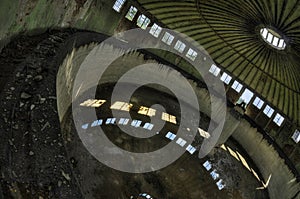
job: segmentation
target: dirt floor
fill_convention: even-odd
[[[209,157],[200,160],[196,153],[192,155],[186,152],[180,158],[170,165],[158,171],[142,174],[130,174],[114,170],[102,164],[92,157],[82,144],[79,138],[74,132],[76,132],[71,118],[66,118],[62,123],[64,137],[66,141],[67,150],[70,157],[75,160],[76,164],[75,172],[83,193],[88,198],[129,198],[133,195],[136,196],[140,193],[148,193],[155,198],[183,198],[188,199],[199,198],[228,198],[241,199],[268,198],[267,191],[255,189],[261,185],[253,175],[238,161],[227,152],[220,148],[216,150],[214,154]],[[168,131],[175,132],[178,130],[178,125],[167,123],[159,134],[152,137],[153,138],[139,140],[130,136],[122,131],[115,125],[102,125],[102,128],[109,140],[119,147],[128,151],[143,153],[156,150],[168,144],[169,140],[164,137]],[[149,122],[150,117],[137,114],[138,107],[143,106],[150,107],[158,101],[169,111],[180,120],[180,114],[178,107],[178,102],[171,96],[167,96],[149,88],[143,87],[134,93],[132,99],[133,107],[130,114],[133,119],[138,119],[144,122]],[[111,85],[105,85],[97,89],[98,93],[95,99],[106,99],[107,103],[96,109],[98,119],[105,119],[111,117],[110,102]],[[201,165],[207,160],[211,161],[213,168],[217,170],[226,184],[226,188],[220,191],[218,189],[210,174],[213,169],[209,172]],[[205,115],[201,115],[201,121],[198,126],[206,130],[210,119]],[[200,148],[203,138],[197,135],[193,144],[196,148]],[[237,150],[237,147],[232,140],[225,144]],[[91,123],[88,118],[82,118],[82,124]],[[87,107],[79,107],[82,109],[87,109]],[[94,130],[88,129],[87,133]],[[135,130],[141,133],[143,130]]]

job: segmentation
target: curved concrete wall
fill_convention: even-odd
[[[233,136],[243,147],[252,159],[259,169],[263,176],[265,181],[268,179],[269,175],[272,175],[268,188],[271,199],[278,199],[298,197],[296,195],[300,188],[291,172],[285,164],[283,159],[281,159],[273,147],[268,144],[266,140],[263,139],[262,135],[245,120],[240,121],[231,114],[231,110],[227,110],[227,115],[225,127],[218,144],[224,143],[233,132],[234,132]],[[96,44],[93,44],[81,47],[68,55],[61,66],[57,76],[57,86],[58,108],[60,119],[62,119],[68,108],[71,104],[71,99],[74,77],[80,65],[86,56]],[[145,63],[144,58],[140,53],[135,52],[133,57],[136,57],[130,60],[126,59],[128,63],[124,64],[124,68],[120,68],[120,70],[109,70],[104,78],[99,83],[112,83],[117,81],[122,74],[132,67],[132,64],[137,65]],[[205,89],[198,88],[193,82],[190,82],[198,97],[198,100],[201,101],[200,109],[204,114],[210,115],[210,99],[208,91]],[[170,69],[165,66],[161,71],[162,77],[166,76],[170,73]],[[111,47],[111,50],[120,54],[124,51]]]
[[[279,156],[275,149],[263,138],[262,134],[258,132],[256,128],[251,127],[251,126],[247,121],[243,119],[238,127],[232,136],[240,143],[254,162],[259,169],[266,182],[270,175],[272,175],[269,183],[268,187],[269,194],[271,199],[279,199],[288,198],[286,199],[295,198],[299,198],[300,195],[296,196],[300,189],[300,184],[296,182],[295,177],[285,164],[283,159],[279,157]]]

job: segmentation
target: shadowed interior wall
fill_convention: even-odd
[[[275,150],[262,136],[255,128],[251,127],[249,123],[243,119],[239,124],[236,118],[230,114],[231,108],[228,108],[225,127],[220,139],[222,144],[234,131],[233,136],[245,149],[259,169],[263,176],[266,182],[270,174],[272,175],[269,186],[267,188],[272,199],[292,198],[300,190],[299,185],[291,172],[285,164],[283,159],[281,159]],[[71,104],[72,87],[74,78],[80,64],[88,53],[96,45],[91,43],[91,45],[80,47],[67,56],[60,68],[57,78],[57,86],[58,108],[60,119],[62,119],[68,108]],[[191,82],[200,102],[200,109],[204,114],[210,115],[210,100],[208,92],[206,89],[199,89]],[[124,66],[123,71],[111,70],[110,69],[105,78],[101,79],[101,83],[112,83],[117,81],[120,75],[127,70]],[[140,53],[136,52],[134,55],[135,59],[133,59],[135,63],[144,63],[144,58]],[[116,49],[117,53],[121,53],[122,51]],[[228,128],[234,126],[234,129]],[[167,72],[169,70],[161,70]]]

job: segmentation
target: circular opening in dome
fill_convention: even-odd
[[[271,46],[279,50],[284,50],[286,46],[286,43],[282,36],[280,34],[273,30],[268,28],[262,28],[260,31],[261,37],[262,35],[263,40]]]

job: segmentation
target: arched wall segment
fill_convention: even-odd
[[[246,121],[242,121],[240,125],[235,132],[233,136],[245,149],[255,163],[266,180],[271,173],[273,175],[268,188],[271,198],[279,198],[277,199],[297,197],[299,190],[299,184],[296,183],[295,179],[275,150],[265,141],[257,130],[251,127]],[[28,124],[22,120],[17,120],[19,130],[29,126],[28,135],[39,133],[43,136],[56,135],[60,133],[59,121],[57,111],[57,105],[59,108],[59,115],[63,114],[62,106],[70,104],[70,98],[66,97],[68,94],[67,90],[71,91],[72,83],[72,76],[76,71],[70,64],[69,68],[72,73],[66,73],[66,68],[61,67],[59,73],[51,72],[48,75],[44,76],[44,80],[35,86],[34,97],[29,99],[29,103],[35,104],[36,94],[45,93],[45,87],[48,87],[47,95],[43,95],[46,99],[45,104],[36,104],[33,110],[26,110],[32,117]],[[69,42],[64,43],[60,51],[57,51],[55,58],[49,65],[52,71],[56,71],[67,55],[71,53],[74,48],[81,49],[81,57],[84,58],[86,54],[85,50],[89,51],[93,45],[85,45],[94,41],[101,41],[101,36],[96,36],[89,33],[87,34],[80,34]],[[5,90],[10,91],[1,96],[1,108],[6,109],[20,97],[23,85],[27,85],[26,75],[18,77],[17,73],[22,73],[26,64],[25,62],[17,66],[14,77],[8,81]],[[210,101],[207,90],[203,88],[198,88],[197,95],[202,100],[204,105],[208,105]],[[45,150],[49,153],[56,153],[52,145],[46,146],[42,143],[34,146],[28,150]],[[11,110],[3,110],[3,114],[7,114],[8,121],[5,123],[0,123],[5,132],[9,132],[10,124],[13,118],[9,117]],[[35,156],[34,160],[25,158],[21,160],[20,165],[32,164],[33,160],[38,166],[43,157]],[[18,168],[17,165],[9,165],[7,162],[1,166],[20,171],[24,170],[26,175],[30,175],[26,169],[26,167]],[[34,175],[42,182],[47,183],[47,179],[38,169]],[[58,197],[62,195],[71,197],[76,193],[71,193],[63,188],[60,193],[56,193]],[[48,124],[44,120],[41,125],[37,120],[43,118],[43,114],[52,119]],[[10,85],[17,80],[19,86],[13,91],[10,90]],[[56,95],[55,86],[58,81],[62,86],[57,88],[57,103],[54,96]],[[6,146],[0,146],[1,152],[1,161],[5,162],[8,159],[2,159],[2,153]],[[202,110],[209,113],[209,106],[204,106]],[[138,59],[144,59],[141,55]],[[6,176],[6,169],[3,174]],[[5,145],[9,145],[8,140]],[[72,187],[77,186],[72,183]],[[55,161],[50,158],[49,161]],[[61,94],[66,94],[65,97]],[[20,138],[23,139],[23,134]],[[68,168],[65,165],[64,169]]]
[[[273,146],[268,143],[263,137],[261,133],[258,132],[256,128],[252,127],[247,121],[243,119],[238,127],[233,134],[233,138],[237,140],[243,147],[251,158],[255,163],[266,181],[272,174],[268,187],[269,194],[271,199],[294,198],[298,198],[296,197],[300,190],[300,184],[296,180],[292,172],[288,168],[285,164],[283,159],[281,159],[276,151]]]
[[[269,186],[267,188],[271,199],[294,198],[300,189],[298,184],[292,173],[285,164],[283,159],[281,159],[274,148],[263,138],[261,134],[244,119],[239,122],[235,117],[230,114],[231,108],[228,108],[227,114],[227,118],[224,129],[229,132],[223,132],[220,138],[220,144],[225,142],[231,134],[243,147],[250,156],[259,169],[266,182],[270,174],[272,174]],[[68,108],[71,104],[71,98],[72,82],[75,77],[69,77],[76,73],[81,62],[88,53],[96,44],[90,44],[92,45],[80,47],[67,56],[60,68],[57,78],[58,107],[60,118],[62,119]],[[202,101],[200,109],[205,114],[210,115],[210,99],[207,90],[203,88],[197,88],[196,84],[191,81],[192,85],[197,92],[198,100]],[[114,83],[124,71],[119,71],[111,70],[104,79],[102,79],[101,83]],[[134,56],[136,56],[135,63],[144,63],[144,57],[138,52],[133,52]],[[161,71],[168,73],[168,69],[166,68]],[[74,66],[77,69],[71,69],[67,69]],[[66,71],[72,71],[71,73]],[[233,126],[235,128],[229,128]]]
[[[1,27],[0,34],[0,49],[12,38],[22,32],[33,34],[37,32],[43,32],[49,28],[61,28],[74,27],[82,29],[91,30],[111,34],[117,29],[119,21],[119,17],[117,13],[111,12],[111,8],[114,2],[112,1],[101,0],[95,1],[90,0],[80,1],[84,3],[78,3],[72,0],[64,1],[59,0],[49,1],[43,0],[39,1],[35,0],[16,1],[4,0],[0,2],[0,21]],[[252,132],[256,137],[252,144],[252,139],[246,139],[235,134],[234,137],[244,146],[250,145],[249,146],[247,151],[251,154],[251,148],[256,148],[256,141],[261,140],[259,132]],[[204,89],[200,89],[199,94],[198,94],[205,102],[209,102],[208,92]],[[273,188],[279,192],[284,189],[280,186],[275,184],[269,187],[270,192],[272,192]],[[285,187],[285,191],[281,191],[281,195],[287,191],[292,197],[292,192],[294,193],[295,188],[291,189]],[[270,157],[277,157],[275,151],[270,147],[264,151],[272,151]],[[65,91],[60,93],[61,96],[57,96],[61,99],[67,99]],[[254,160],[259,167],[261,161],[255,159],[253,154]],[[64,112],[62,105],[58,105],[60,108],[59,112]],[[269,146],[266,142],[262,142],[260,146]],[[285,168],[284,164],[280,159],[278,164],[279,164]],[[266,172],[262,172],[265,178],[268,174],[266,166]],[[209,113],[209,107],[207,106],[200,110],[207,110]],[[63,104],[67,103],[68,99],[63,102],[58,102]],[[270,170],[275,171],[275,167],[269,168]],[[290,174],[286,174],[287,178],[290,178]],[[249,132],[245,137],[251,136]],[[59,79],[57,80],[62,82],[65,80]],[[261,165],[260,169],[266,165]],[[277,179],[282,179],[279,175]],[[279,169],[280,172],[283,169]],[[289,183],[288,186],[293,183]]]

